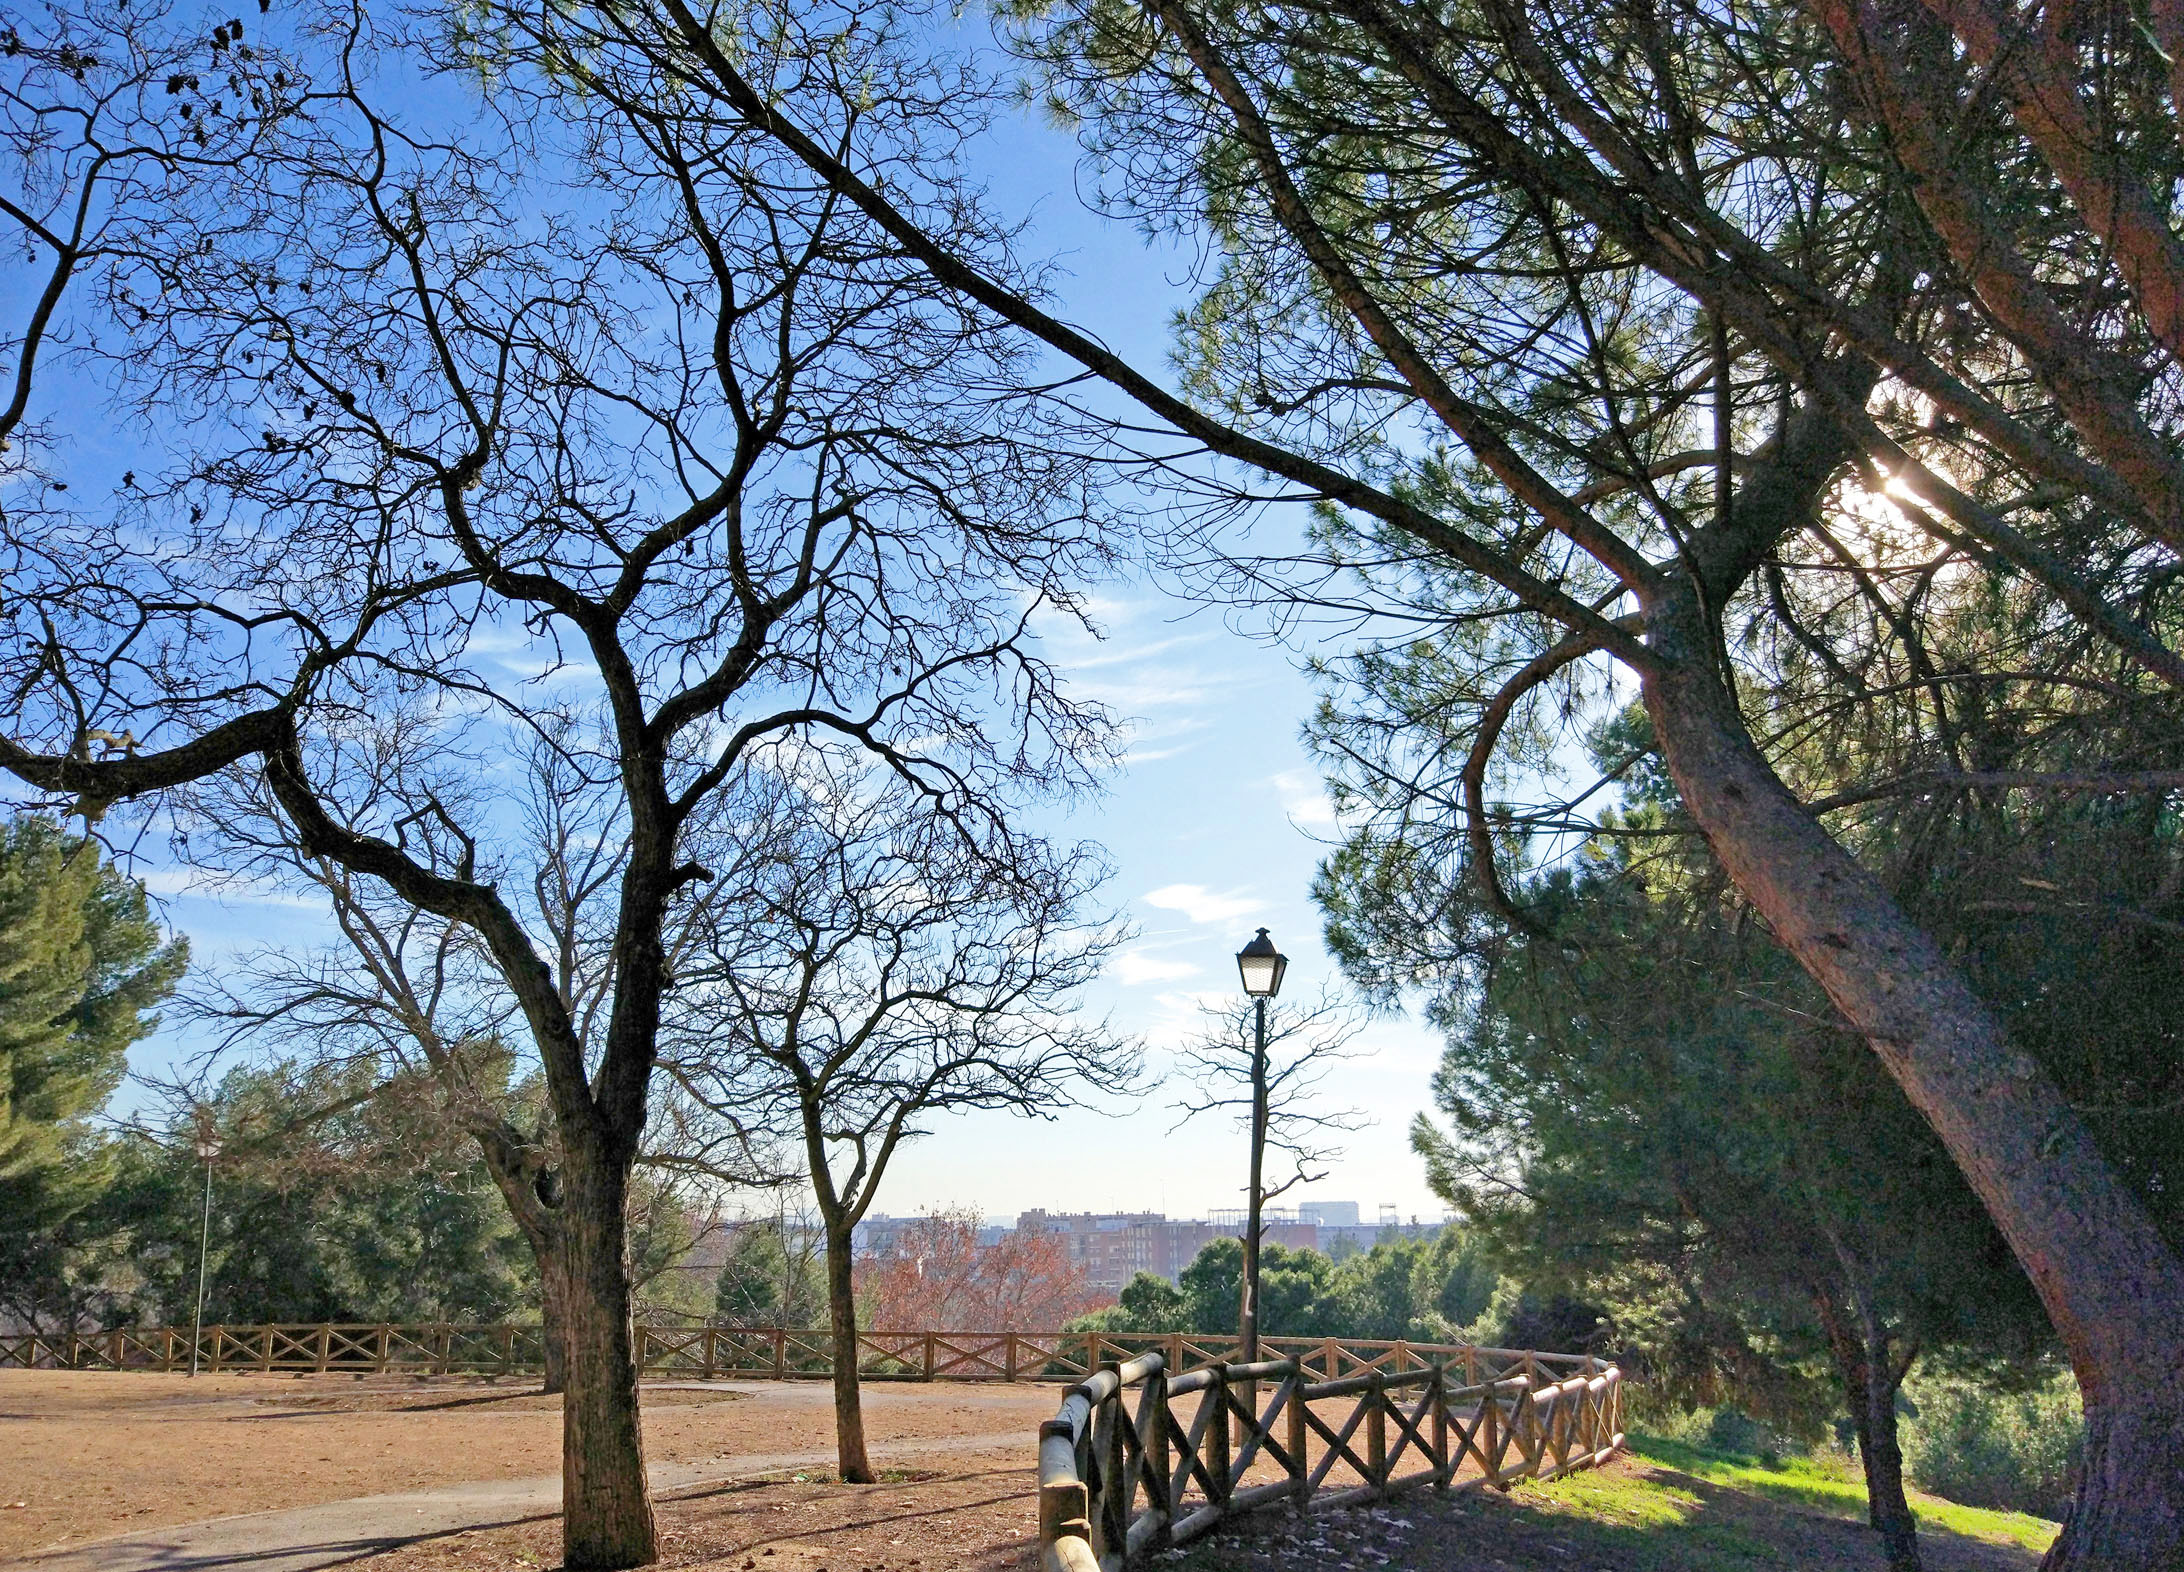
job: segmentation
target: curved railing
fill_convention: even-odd
[[[1424,1485],[1445,1489],[1546,1478],[1603,1461],[1623,1444],[1621,1371],[1591,1357],[1458,1348],[1468,1360],[1435,1359],[1410,1372],[1379,1369],[1318,1381],[1297,1355],[1250,1364],[1217,1364],[1171,1376],[1166,1355],[1155,1349],[1080,1381],[1040,1432],[1038,1521],[1042,1572],[1113,1572],[1141,1555],[1187,1543],[1237,1515],[1278,1504],[1318,1509],[1383,1498]]]

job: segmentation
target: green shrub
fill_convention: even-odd
[[[1787,1457],[1808,1455],[1810,1448],[1732,1405],[1689,1408],[1656,1398],[1649,1402],[1634,1403],[1629,1410],[1632,1426],[1650,1436],[1717,1454],[1751,1459],[1771,1468]],[[1645,1390],[1641,1385],[1633,1389],[1633,1398]]]
[[[1961,1379],[1937,1378],[1916,1382],[1908,1391],[1910,1415],[1901,1428],[1908,1472],[1919,1486],[1965,1505],[2014,1509],[2053,1518],[2062,1516],[2069,1499],[2071,1473],[2082,1445],[2083,1423],[2079,1394],[2068,1373],[2058,1373],[2043,1384],[2023,1392],[1999,1392]]]

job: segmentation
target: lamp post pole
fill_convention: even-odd
[[[1266,1048],[1267,996],[1255,997],[1255,1036],[1251,1071],[1252,1101],[1247,1230],[1244,1242],[1241,1342],[1242,1361],[1249,1363],[1259,1360],[1260,1290],[1259,1260],[1263,1222],[1263,1165],[1269,1113]]]
[[[1240,1295],[1240,1353],[1243,1364],[1258,1363],[1261,1318],[1260,1259],[1263,1224],[1263,1165],[1268,1126],[1267,1004],[1279,991],[1287,962],[1271,941],[1267,930],[1262,928],[1237,956],[1243,987],[1255,1004],[1254,1037],[1251,1070],[1252,1103],[1250,1129],[1248,1204]],[[1256,1416],[1256,1382],[1244,1386],[1244,1400]]]
[[[206,1287],[209,1250],[209,1223],[212,1192],[213,1160],[219,1153],[219,1143],[208,1136],[198,1139],[195,1150],[204,1163],[205,1177],[200,1246],[200,1258],[191,1345],[190,1376],[198,1374],[200,1356],[202,1321]]]

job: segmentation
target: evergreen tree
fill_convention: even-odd
[[[0,1310],[32,1324],[63,1324],[78,1304],[65,1237],[72,1220],[98,1202],[113,1175],[109,1152],[91,1124],[125,1074],[127,1050],[158,1027],[157,1006],[171,994],[187,965],[187,942],[166,936],[151,915],[143,887],[117,869],[93,842],[68,835],[50,818],[24,814],[0,829],[0,1218]]]

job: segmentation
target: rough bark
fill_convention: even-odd
[[[1881,1510],[1873,1462],[1874,1448],[1867,1395],[1868,1354],[1863,1340],[1852,1333],[1849,1320],[1830,1286],[1814,1287],[1812,1295],[1842,1390],[1844,1409],[1853,1428],[1867,1488],[1870,1526],[1880,1528]]]
[[[541,1278],[541,1346],[543,1373],[543,1391],[547,1394],[560,1394],[566,1390],[568,1363],[568,1307],[570,1291],[567,1268],[559,1251],[549,1248],[539,1254]]]
[[[857,1317],[853,1277],[853,1240],[847,1228],[828,1227],[826,1235],[826,1262],[832,1353],[832,1375],[839,1474],[844,1483],[874,1483],[862,1420]]]
[[[1916,1522],[1906,1496],[1896,1402],[1898,1388],[1907,1366],[1899,1367],[1892,1355],[1889,1335],[1874,1306],[1871,1295],[1862,1288],[1854,1291],[1859,1331],[1858,1384],[1848,1395],[1860,1414],[1861,1459],[1867,1484],[1870,1525],[1881,1534],[1890,1572],[1922,1572]]]
[[[2085,1450],[2073,1502],[2062,1533],[2042,1563],[2043,1572],[2120,1572],[2125,1569],[2170,1572],[2184,1565],[2184,1405],[2172,1387],[2130,1394],[2127,1399],[2087,1404]]]
[[[646,1485],[629,1278],[625,1253],[626,1163],[572,1157],[567,1167],[561,1243],[567,1278],[567,1361],[563,1416],[563,1557],[568,1569],[620,1569],[644,1565],[657,1558],[657,1530]]]
[[[1922,1572],[1916,1521],[1906,1496],[1896,1405],[1896,1383],[1890,1379],[1884,1349],[1879,1358],[1868,1358],[1862,1401],[1866,1419],[1862,1440],[1861,1458],[1867,1484],[1870,1524],[1881,1534],[1890,1572]]]
[[[1648,639],[1662,657],[1643,678],[1644,700],[1684,803],[1733,881],[1876,1053],[1952,1154],[2026,1269],[2072,1361],[2099,1446],[2089,1452],[2089,1479],[2049,1566],[2079,1572],[2184,1568],[2184,1406],[2175,1394],[2175,1372],[2184,1361],[2184,1265],[2096,1147],[2087,1129],[2038,1063],[2010,1046],[1997,1020],[1875,878],[1814,822],[1755,747],[1711,656],[1702,616],[1687,606],[1656,604],[1648,614]]]

